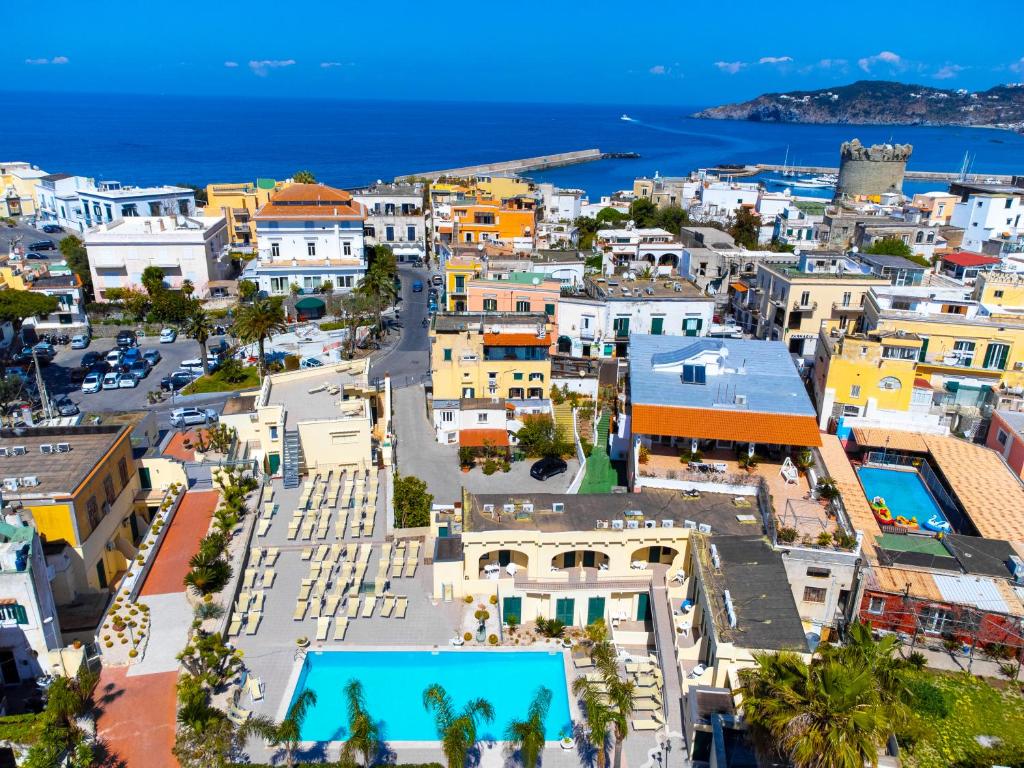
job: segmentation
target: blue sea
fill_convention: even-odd
[[[722,163],[782,163],[788,154],[790,164],[837,166],[839,144],[856,136],[865,144],[890,141],[914,144],[910,169],[957,172],[969,151],[974,172],[1024,173],[1024,135],[986,129],[876,126],[813,126],[687,119],[699,106],[580,105],[362,101],[114,95],[6,93],[2,97],[5,117],[0,128],[0,160],[27,160],[52,173],[63,172],[134,184],[234,182],[264,177],[285,178],[298,169],[311,169],[321,181],[344,188],[411,173],[588,148],[611,152],[638,152],[640,160],[608,160],[532,174],[535,179],[587,190],[593,198],[632,186],[632,178],[641,175],[678,175]],[[937,187],[908,184],[909,193]]]

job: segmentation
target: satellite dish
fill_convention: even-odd
[[[539,285],[540,281],[540,279],[536,277],[534,277],[531,282],[532,282],[533,285]]]

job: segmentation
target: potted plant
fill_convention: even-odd
[[[646,446],[641,444],[639,451],[639,464],[647,464],[649,460],[650,454],[649,448]]]
[[[458,456],[462,471],[467,473],[471,470],[474,463],[474,453],[472,449],[467,446],[463,446],[459,448]]]
[[[304,648],[309,646],[309,642],[308,637],[303,636],[296,639],[296,643],[299,648]]]

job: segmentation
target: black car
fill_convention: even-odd
[[[26,260],[47,260],[48,257],[40,253],[30,251],[25,256]]]
[[[42,231],[48,234],[55,234],[63,232],[62,227],[56,224],[46,224],[41,227]]]
[[[559,457],[545,457],[534,463],[530,471],[531,476],[535,479],[542,481],[567,471],[567,463]]]
[[[160,384],[160,388],[165,391],[178,391],[194,381],[198,377],[190,373],[184,372],[176,372],[161,379]]]
[[[71,369],[69,376],[70,383],[77,385],[81,385],[87,375],[93,370],[91,366],[79,366],[79,367]]]
[[[123,349],[137,346],[137,337],[134,331],[127,330],[123,330],[117,334],[116,341],[118,347]]]
[[[53,240],[41,240],[30,244],[27,246],[29,251],[55,250],[57,247]]]
[[[80,364],[81,366],[91,368],[100,362],[103,362],[105,355],[98,351],[90,351],[83,354]]]

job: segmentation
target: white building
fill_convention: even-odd
[[[373,186],[362,189],[351,190],[353,198],[367,209],[364,230],[366,245],[388,245],[400,263],[426,257],[426,220],[423,204],[424,188],[422,184],[387,184],[379,182]]]
[[[81,230],[104,223],[109,223],[122,218],[177,216],[192,217],[196,215],[194,192],[186,188],[170,186],[148,187],[123,186],[119,181],[102,181],[97,185],[93,185],[80,190],[79,195],[84,221]]]
[[[209,295],[209,282],[228,278],[231,270],[226,253],[228,238],[225,217],[140,216],[123,218],[91,228],[85,232],[84,241],[88,251],[92,279],[97,301],[106,301],[105,292],[112,288],[141,287],[142,272],[150,265],[164,270],[166,285],[177,290],[185,279],[192,282],[197,298]]]
[[[615,198],[607,195],[600,197],[598,202],[594,203],[587,199],[581,200],[581,216],[589,218],[596,218],[597,214],[606,208],[612,208],[617,211],[624,214],[629,214],[630,201],[622,198]]]
[[[578,357],[622,357],[626,355],[630,335],[636,333],[677,336],[706,336],[714,314],[714,300],[702,294],[691,284],[685,281],[630,281],[619,276],[585,281],[583,289],[573,294],[561,296],[558,307],[558,353]]]
[[[542,183],[536,186],[542,198],[543,210],[543,221],[553,223],[569,223],[573,222],[582,215],[582,203],[584,192],[578,189],[562,189],[550,183]]]
[[[991,249],[984,246],[990,241],[1013,240],[1024,233],[1024,188],[998,185],[961,185],[953,185],[953,191],[960,187],[961,201],[955,205],[949,224],[964,230],[961,249],[973,252],[988,253]]]
[[[711,217],[732,217],[738,208],[746,207],[755,208],[761,193],[760,185],[753,183],[723,182],[713,182],[705,185],[701,191],[701,207],[704,214]]]
[[[255,281],[261,290],[272,295],[288,295],[292,284],[297,284],[302,292],[314,292],[329,280],[334,290],[349,291],[360,283],[366,270],[366,259],[364,249],[364,226],[367,211],[350,193],[320,184],[294,184],[277,192],[254,216],[257,234],[258,258],[248,263],[242,277]]]
[[[669,231],[659,228],[636,228],[631,226],[626,228],[597,230],[594,244],[606,254],[604,271],[611,271],[617,266],[626,266],[641,269],[647,267],[658,268],[658,274],[670,272],[678,266],[683,247]]]
[[[85,232],[85,217],[79,196],[80,192],[94,188],[94,181],[87,177],[64,174],[51,174],[41,178],[36,186],[37,214],[40,223],[55,223],[69,231]]]
[[[30,291],[54,297],[58,300],[58,308],[48,316],[27,318],[24,322],[24,327],[32,327],[38,335],[59,332],[73,335],[87,331],[90,325],[85,309],[87,298],[80,278],[76,274],[70,272],[66,274],[45,276],[34,280],[28,286]]]

